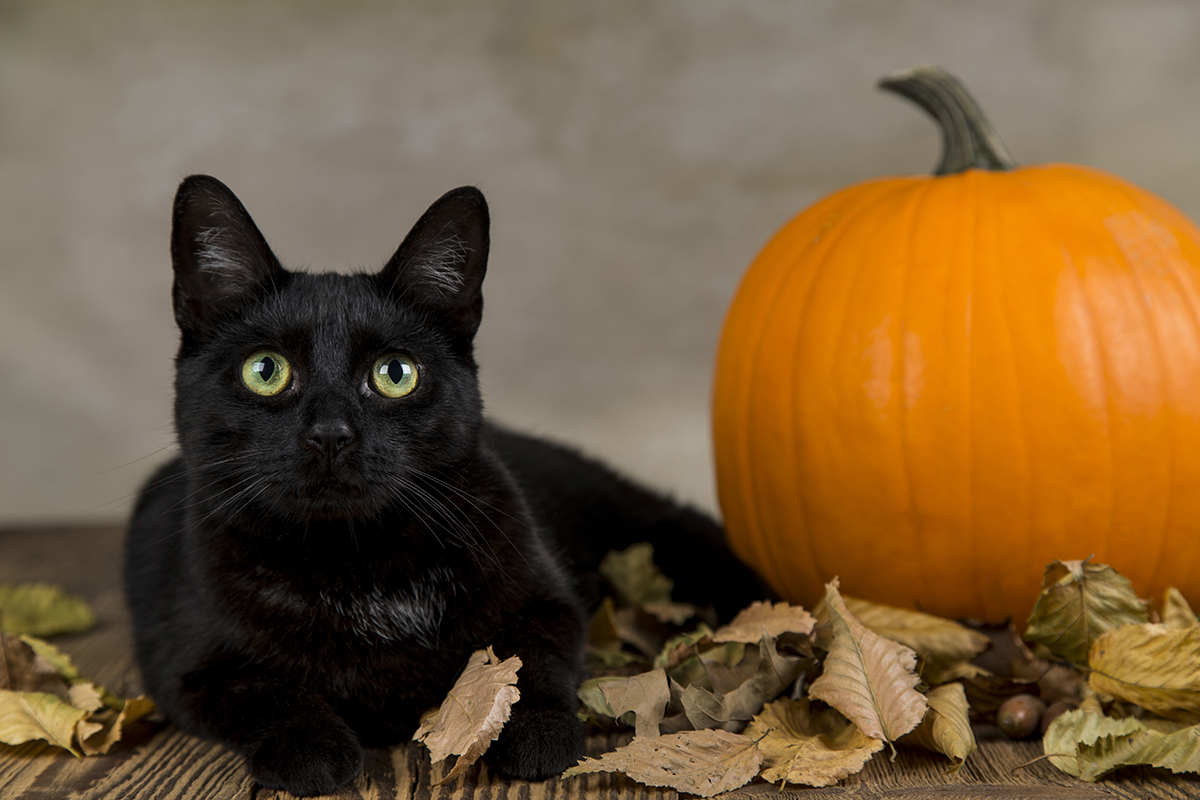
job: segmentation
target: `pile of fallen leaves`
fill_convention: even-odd
[[[81,675],[67,656],[43,639],[34,637],[86,631],[95,624],[95,616],[84,601],[47,584],[26,584],[0,587],[0,742],[13,745],[41,739],[79,756],[105,753],[121,738],[127,726],[153,712],[155,704],[144,696],[125,700]]]
[[[629,744],[572,768],[564,776],[603,771],[622,772],[635,780],[706,797],[737,788],[758,777],[782,784],[828,786],[861,770],[877,752],[898,745],[924,748],[946,756],[948,772],[956,771],[976,748],[972,723],[993,723],[1009,698],[1033,695],[1056,712],[1043,717],[1044,747],[1051,764],[1077,777],[1092,781],[1117,768],[1138,763],[1200,773],[1200,624],[1183,597],[1171,589],[1159,612],[1110,567],[1079,561],[1049,564],[1039,599],[1023,636],[1012,627],[959,622],[841,595],[836,580],[827,585],[824,600],[811,612],[782,602],[752,604],[727,625],[717,627],[710,612],[671,600],[672,583],[654,567],[650,545],[639,545],[608,556],[602,569],[614,591],[592,621],[587,655],[594,675],[580,687],[581,716],[595,731],[634,728]],[[416,737],[429,744],[435,761],[461,753],[446,781],[461,774],[498,735],[519,695],[518,659],[498,660],[490,651],[478,653],[438,713],[429,716]]]

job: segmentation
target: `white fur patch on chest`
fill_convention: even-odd
[[[447,607],[447,593],[453,591],[452,584],[432,574],[397,591],[383,591],[377,587],[370,592],[338,595],[322,592],[320,598],[333,612],[347,620],[352,630],[363,638],[393,641],[410,638],[429,645],[436,643],[437,634]]]

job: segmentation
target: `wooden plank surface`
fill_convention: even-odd
[[[821,800],[832,797],[859,800],[974,800],[997,799],[1098,800],[1103,797],[1154,800],[1200,798],[1200,778],[1147,768],[1130,769],[1095,785],[1077,781],[1039,760],[1040,742],[1009,742],[993,728],[979,727],[980,748],[955,776],[945,774],[946,759],[918,750],[901,748],[894,763],[882,752],[859,774],[828,788],[778,787],[758,782],[723,796],[743,800]],[[208,800],[273,800],[286,795],[255,786],[241,758],[216,745],[184,734],[165,724],[148,724],[106,756],[79,759],[47,745],[0,746],[0,798],[44,800]],[[84,635],[56,638],[55,644],[72,656],[82,673],[124,695],[139,692],[139,679],[132,658],[128,619],[120,586],[121,528],[59,528],[0,531],[0,582],[52,581],[90,600],[100,621],[96,629]],[[445,767],[431,765],[422,746],[367,750],[365,771],[354,785],[334,797],[360,800],[677,800],[675,791],[641,786],[621,776],[600,774],[535,784],[498,780],[480,766],[450,784],[438,785]],[[620,743],[621,737],[596,738],[589,743],[590,754],[595,755]]]

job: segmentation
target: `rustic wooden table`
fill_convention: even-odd
[[[1098,784],[1081,783],[1036,760],[1042,754],[1039,742],[1008,742],[993,729],[979,728],[980,748],[955,776],[945,775],[945,759],[920,751],[901,748],[895,763],[878,754],[862,773],[829,788],[778,787],[757,782],[723,797],[777,797],[783,800],[830,798],[952,800],[956,798],[1050,798],[1069,800],[1108,798],[1200,798],[1200,776],[1176,776],[1156,769],[1131,769]],[[143,726],[136,736],[104,756],[79,759],[47,745],[0,746],[0,798],[123,800],[162,798],[264,800],[282,795],[256,786],[240,758],[215,745],[161,724]],[[132,661],[128,618],[120,585],[121,528],[115,526],[0,530],[0,582],[52,581],[90,600],[101,622],[90,634],[55,639],[85,675],[125,695],[139,691],[139,679]],[[445,769],[432,766],[422,746],[369,750],[364,773],[337,798],[451,800],[678,800],[675,791],[643,787],[621,776],[598,774],[534,784],[498,780],[478,766],[453,783],[436,786]],[[617,742],[598,738],[590,744],[593,756]]]

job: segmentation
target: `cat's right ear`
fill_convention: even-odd
[[[219,318],[237,311],[243,303],[282,278],[286,274],[239,199],[222,182],[205,175],[192,175],[182,182],[175,196],[171,240],[171,253],[174,272],[173,303],[176,321],[182,331],[204,336]]]

